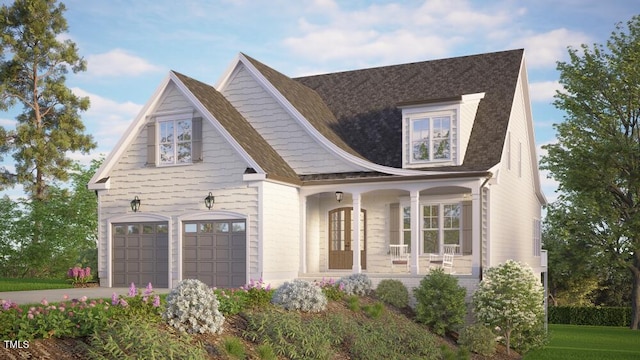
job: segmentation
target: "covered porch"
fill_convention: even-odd
[[[479,279],[483,244],[481,190],[488,178],[487,173],[475,173],[443,178],[425,176],[412,180],[394,181],[393,177],[360,180],[346,179],[303,186],[301,191],[300,277],[321,278],[336,278],[353,273],[365,273],[371,277],[396,278],[401,277],[420,278],[435,268],[443,267],[446,272],[458,276]]]

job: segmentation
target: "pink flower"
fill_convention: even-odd
[[[69,311],[68,314],[69,317],[73,317],[74,315],[75,314],[71,311]]]
[[[154,298],[153,305],[153,307],[159,307],[160,305],[160,298],[157,294]]]
[[[91,272],[91,268],[90,267],[86,267],[85,271],[85,275],[86,277],[90,277]]]
[[[42,305],[47,306],[48,304],[48,302],[44,297],[41,302]]]
[[[72,273],[72,277],[77,278],[79,275],[79,268],[77,267],[75,267],[71,269]]]
[[[117,305],[118,303],[118,295],[114,292],[112,295],[111,300],[112,298],[111,304],[113,305]]]
[[[31,313],[30,312],[27,316],[28,319],[33,319],[34,317],[35,316]]]
[[[124,299],[120,299],[120,301],[119,302],[122,307],[126,307],[128,306],[128,302]]]
[[[87,296],[82,296],[80,299],[81,302],[86,302],[87,300]]]
[[[64,295],[63,296],[63,300],[66,300],[70,297],[66,294]]]
[[[137,292],[136,288],[134,283],[132,282],[130,287],[129,290],[128,295],[129,297],[133,297],[136,296]]]
[[[151,295],[152,291],[153,293],[153,288],[151,282],[149,282],[144,293],[146,295]]]
[[[84,269],[80,268],[78,268],[78,276],[81,280],[82,279],[86,276],[85,275]]]
[[[61,312],[64,312],[65,311],[65,307],[61,306],[57,309]]]

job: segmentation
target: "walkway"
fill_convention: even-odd
[[[127,295],[130,288],[117,288],[95,287],[93,288],[73,288],[63,289],[41,290],[24,291],[4,292],[0,292],[0,299],[10,300],[18,304],[23,304],[40,303],[44,298],[49,302],[59,302],[64,301],[65,294],[70,299],[79,298],[86,295],[89,299],[96,298],[110,298],[114,292],[118,295]],[[165,294],[170,292],[170,289],[164,288],[154,288],[154,294]],[[144,286],[139,290],[144,291]]]

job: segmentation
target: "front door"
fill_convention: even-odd
[[[329,245],[329,269],[352,269],[353,265],[353,252],[354,226],[353,207],[345,207],[332,210],[329,213],[329,227],[328,231]],[[366,270],[366,211],[362,209],[360,219],[361,257],[361,267]]]

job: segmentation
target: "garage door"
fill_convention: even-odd
[[[245,285],[246,281],[246,224],[244,220],[218,220],[214,221],[191,221],[183,223],[183,279],[198,279],[210,286],[221,288],[239,287]]]
[[[112,225],[113,243],[113,257],[112,286],[117,287],[129,287],[132,281],[141,288],[151,282],[154,287],[163,288],[168,288],[168,222],[144,222],[142,223],[118,223]]]

